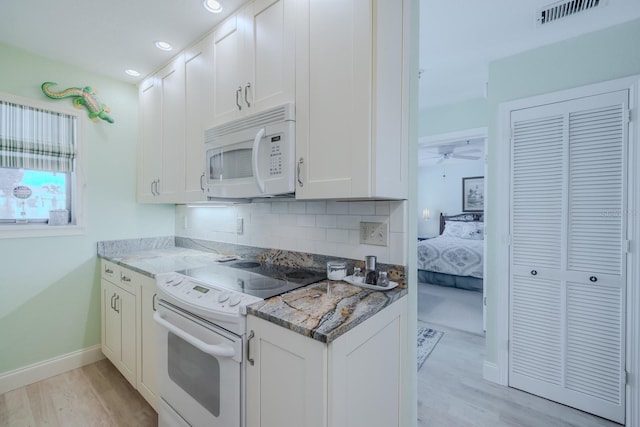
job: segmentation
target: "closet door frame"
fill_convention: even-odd
[[[510,213],[511,185],[510,181],[511,147],[511,111],[621,90],[629,90],[629,109],[630,113],[629,132],[628,187],[627,238],[631,242],[627,257],[626,333],[626,370],[628,374],[626,389],[626,426],[640,426],[640,409],[637,404],[640,399],[640,390],[638,386],[640,379],[640,195],[640,134],[638,107],[640,99],[640,75],[630,77],[604,82],[503,103],[499,105],[498,120],[497,162],[493,176],[493,192],[496,196],[495,229],[490,238],[496,241],[493,265],[497,265],[495,290],[488,295],[488,310],[493,312],[495,321],[494,340],[494,349],[497,356],[495,363],[485,361],[484,370],[485,379],[507,386],[509,366],[509,310],[510,262],[502,262],[510,259]],[[488,331],[492,329],[489,324]]]

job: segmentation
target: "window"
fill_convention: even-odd
[[[0,234],[7,229],[31,229],[48,225],[78,225],[78,196],[75,190],[77,188],[78,116],[75,112],[55,109],[50,105],[28,100],[18,100],[0,93]]]

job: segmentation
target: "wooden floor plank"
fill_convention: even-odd
[[[157,426],[157,414],[138,392],[127,381],[108,360],[104,359],[97,362],[0,395],[0,427],[52,427],[119,426],[145,427]]]
[[[418,327],[424,326],[443,331],[445,333],[418,372],[418,426],[423,427],[540,427],[621,427],[618,424],[519,390],[498,385],[483,379],[482,374],[485,340],[483,336],[420,321]]]
[[[23,427],[32,426],[36,425],[31,410],[28,397],[25,388],[20,388],[6,393],[0,396],[2,403],[0,403],[0,426]]]

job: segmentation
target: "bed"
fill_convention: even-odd
[[[418,281],[423,282],[476,291],[483,291],[483,275],[484,215],[480,213],[464,213],[459,215],[447,216],[440,215],[440,235],[434,238],[425,239],[418,242]]]

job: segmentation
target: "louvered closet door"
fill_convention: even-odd
[[[510,329],[509,354],[509,385],[621,423],[625,420],[625,357],[626,229],[627,144],[628,138],[628,92],[622,91],[511,112],[512,142]]]

